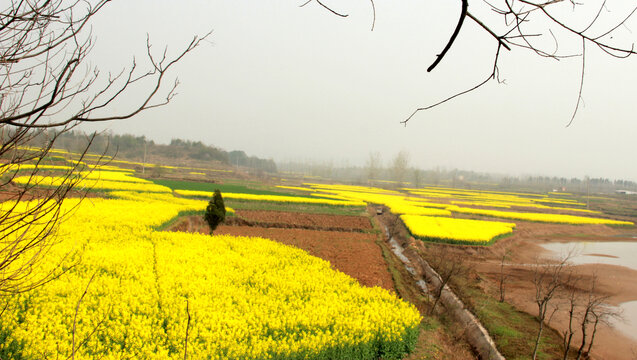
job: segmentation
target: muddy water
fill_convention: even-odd
[[[619,242],[581,242],[559,243],[551,243],[541,244],[542,247],[554,253],[556,257],[560,257],[572,251],[575,256],[570,260],[575,264],[588,264],[597,263],[622,266],[637,270],[637,242]],[[631,301],[620,304],[619,306],[623,313],[624,321],[618,321],[614,323],[615,328],[619,330],[627,336],[632,338],[637,339],[637,301]]]
[[[557,257],[562,256],[573,250],[575,255],[570,261],[575,264],[583,264],[598,263],[628,267],[637,270],[637,242],[624,242],[618,241],[616,242],[580,242],[558,243],[551,243],[541,244],[542,247],[553,252]]]
[[[615,322],[614,326],[623,333],[627,336],[637,340],[637,301],[630,301],[630,302],[621,303],[620,307],[623,312],[624,321]]]

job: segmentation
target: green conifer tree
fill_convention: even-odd
[[[216,229],[219,224],[225,220],[226,211],[223,199],[220,190],[216,189],[211,200],[209,201],[204,218],[209,225],[211,229],[211,233]]]

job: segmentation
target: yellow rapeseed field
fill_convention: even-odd
[[[453,205],[446,208],[449,210],[458,213],[480,215],[500,218],[518,220],[552,223],[560,223],[577,225],[588,224],[594,224],[617,225],[630,226],[634,225],[632,222],[600,218],[587,217],[561,214],[538,213],[524,212],[501,211],[495,210],[479,209],[460,207]]]
[[[160,185],[158,185],[144,179],[134,178],[125,172],[96,171],[86,174],[77,174],[77,181],[75,188],[81,190],[89,189],[93,190],[104,191],[114,190],[127,191],[156,192],[173,192],[170,188]],[[41,176],[24,176],[16,177],[13,181],[19,184],[27,184],[42,186],[57,186],[68,181],[65,177],[47,176]]]
[[[376,359],[400,359],[415,345],[421,316],[415,308],[384,289],[363,287],[350,277],[332,269],[329,263],[297,249],[266,239],[157,231],[159,227],[182,212],[203,210],[206,201],[177,198],[168,193],[126,192],[111,192],[116,199],[67,199],[62,208],[68,215],[57,231],[56,243],[33,271],[33,275],[64,271],[58,278],[32,291],[14,295],[0,321],[0,352],[5,358],[50,359],[71,357],[75,338],[75,359],[183,359],[187,342],[188,357],[194,359]],[[143,183],[119,182],[128,185],[149,185]],[[4,203],[0,211],[12,204]],[[18,206],[34,206],[26,202]]]
[[[487,221],[441,217],[410,215],[401,215],[401,218],[411,233],[415,236],[424,240],[477,245],[489,244],[493,239],[501,236],[511,234],[516,224],[511,223]]]

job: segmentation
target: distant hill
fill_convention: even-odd
[[[98,134],[94,138],[90,148],[91,152],[114,156],[118,158],[141,161],[145,158],[163,158],[179,160],[191,160],[201,162],[214,162],[232,166],[240,166],[272,173],[277,173],[276,163],[271,159],[264,159],[254,156],[249,156],[242,150],[228,151],[196,141],[174,139],[168,144],[158,144],[144,136],[137,136],[129,134]],[[59,135],[55,143],[56,147],[75,152],[83,152],[91,136],[79,131],[70,131]]]

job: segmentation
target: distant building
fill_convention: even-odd
[[[637,192],[633,191],[625,190],[616,190],[615,193],[617,194],[628,195],[632,195],[637,194]]]

